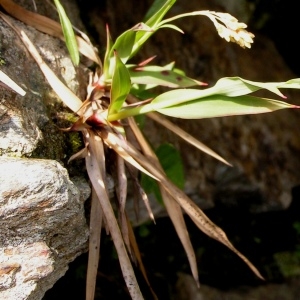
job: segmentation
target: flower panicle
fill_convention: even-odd
[[[228,42],[233,42],[237,44],[243,48],[251,48],[251,44],[253,43],[254,34],[246,30],[247,26],[245,23],[240,22],[234,17],[228,13],[210,12],[210,16],[208,16],[214,24],[220,37],[224,38]]]

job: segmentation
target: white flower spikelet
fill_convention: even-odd
[[[234,42],[244,48],[251,48],[251,44],[253,43],[254,34],[251,33],[246,30],[247,26],[245,23],[238,22],[236,18],[227,13],[210,12],[208,16],[214,24],[220,37],[224,38],[228,42]]]

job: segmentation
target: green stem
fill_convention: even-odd
[[[172,17],[164,20],[159,23],[158,26],[159,28],[162,25],[170,22],[184,17],[197,16],[209,16],[210,14],[210,12],[208,11],[195,11],[193,12],[185,13],[178,15]]]
[[[151,104],[146,104],[146,105],[129,108],[125,108],[120,111],[117,113],[112,114],[108,115],[107,119],[109,122],[116,121],[121,119],[125,119],[125,118],[143,114],[151,112],[155,111],[154,110]]]

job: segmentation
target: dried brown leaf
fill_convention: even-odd
[[[159,183],[161,193],[165,206],[165,207],[172,222],[179,238],[184,248],[187,255],[193,276],[198,286],[199,286],[198,270],[195,252],[191,243],[189,236],[180,206],[174,199],[171,195],[166,192],[161,183]],[[160,164],[158,159],[153,151],[145,139],[142,133],[133,118],[129,118],[129,124],[136,137],[137,138],[144,153],[148,157],[150,157],[156,167],[162,172],[164,172]]]
[[[24,96],[26,93],[20,86],[7,75],[3,72],[0,69],[0,81],[2,82],[8,87],[17,93],[22,96]]]
[[[123,212],[125,211],[126,200],[127,196],[127,179],[125,169],[125,165],[123,157],[117,156],[117,164],[118,184],[118,188],[117,193],[120,207],[120,211]]]
[[[140,269],[143,276],[153,296],[154,300],[158,300],[158,299],[150,284],[146,271],[146,270],[142,261],[141,253],[140,253],[136,239],[132,227],[128,218],[126,214],[126,216],[128,224],[129,233],[130,245],[131,243],[132,250],[135,256]]]
[[[121,140],[116,134],[111,131],[108,131],[106,127],[106,129],[102,129],[97,131],[98,133],[106,144],[111,148],[119,155],[136,168],[156,180],[159,181],[159,179],[155,177],[152,173],[148,172],[142,165],[137,162],[129,152],[136,151],[133,147],[127,148],[128,142]]]
[[[102,223],[102,212],[99,200],[97,195],[94,189],[92,189],[91,206],[90,217],[89,240],[89,251],[87,271],[86,288],[86,300],[94,300],[95,294],[96,283],[98,267],[100,252],[100,246]]]
[[[198,227],[202,231],[209,236],[217,240],[225,245],[240,257],[259,278],[263,279],[262,275],[250,261],[234,247],[228,239],[224,231],[212,222],[196,204],[181,190],[168,179],[163,172],[154,165],[153,161],[149,161],[149,159],[136,150],[127,142],[127,145],[124,145],[128,154],[132,156],[135,160],[154,176],[159,179],[159,181],[164,189],[175,199],[195,223]],[[106,137],[106,143],[116,143],[111,134],[108,133]]]
[[[71,156],[68,161],[69,164],[72,160],[85,158],[88,152],[87,147],[85,147],[79,151]]]
[[[86,158],[86,165],[90,180],[97,195],[100,202],[103,213],[105,216],[109,230],[113,240],[118,256],[123,276],[132,299],[135,300],[139,300],[143,299],[143,297],[140,290],[131,264],[127,253],[121,233],[110,202],[105,184],[105,180],[102,174],[105,169],[105,161],[98,161],[97,156],[97,151],[96,149],[97,145],[95,142],[95,134],[90,130],[85,130],[84,133],[85,139],[89,146],[89,152]],[[98,167],[100,163],[103,167]]]

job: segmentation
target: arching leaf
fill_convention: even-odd
[[[122,107],[123,104],[126,99],[126,98],[130,91],[131,87],[130,75],[126,67],[121,60],[118,55],[116,51],[114,56],[115,62],[115,66],[113,75],[112,79],[111,94],[111,102],[109,108],[109,114],[117,113]]]
[[[60,0],[54,0],[55,5],[56,5],[60,20],[61,25],[66,44],[67,47],[74,65],[78,65],[79,63],[79,53],[77,44],[74,32],[72,26],[72,25],[63,7],[59,1]]]
[[[156,109],[159,112],[169,116],[187,119],[195,119],[241,115],[257,114],[266,113],[287,108],[299,108],[298,106],[292,105],[285,102],[270,99],[254,97],[255,96],[247,96],[231,97],[220,95],[209,96],[198,100],[191,101],[170,107]]]

